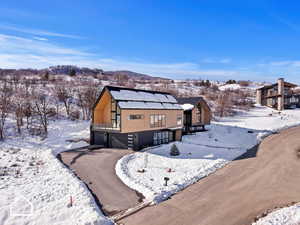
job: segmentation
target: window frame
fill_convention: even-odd
[[[182,115],[177,115],[177,117],[176,122],[178,126],[181,126],[183,122]]]
[[[139,120],[144,119],[144,115],[142,114],[131,114],[128,116],[128,120]]]
[[[150,117],[150,128],[163,127],[167,126],[166,125],[166,115],[164,114],[151,114]]]

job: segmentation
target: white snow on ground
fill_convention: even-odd
[[[292,206],[276,210],[269,214],[267,216],[260,219],[256,222],[251,225],[296,225],[300,223],[300,207],[299,205],[295,205],[293,206]]]
[[[279,112],[270,108],[261,106],[257,106],[248,112],[243,112],[236,116],[219,119],[214,123],[229,126],[233,126],[246,128],[258,130],[276,131],[293,126],[300,125],[300,109],[285,110],[281,112]]]
[[[237,90],[241,88],[242,87],[238,84],[224,84],[226,85],[219,86],[219,90],[223,91],[228,90]]]
[[[300,124],[300,109],[286,110],[280,113],[266,107],[258,106],[248,112],[241,113],[237,116],[219,119],[218,121],[207,127],[208,132],[200,132],[193,135],[184,136],[182,142],[175,142],[181,154],[178,156],[170,156],[170,148],[173,143],[167,144],[152,148],[147,149],[143,152],[139,152],[128,155],[119,160],[116,166],[116,173],[125,184],[141,193],[145,196],[147,201],[151,201],[157,203],[167,198],[171,195],[177,192],[222,167],[260,142],[263,137],[275,131]],[[169,177],[168,186],[164,186],[164,177]],[[142,168],[146,171],[141,172]]]
[[[33,225],[40,224],[69,225],[78,224],[92,225],[112,224],[109,220],[105,218],[97,206],[92,196],[86,187],[70,170],[65,167],[56,159],[55,154],[71,148],[88,145],[84,142],[75,143],[65,142],[69,139],[84,138],[89,137],[89,122],[84,122],[66,121],[62,121],[50,122],[48,138],[41,140],[38,136],[8,137],[0,146],[0,224],[8,225],[23,224]],[[69,206],[71,195],[73,200],[73,206]]]
[[[227,127],[218,125],[211,125],[208,132],[200,132],[194,135],[183,136],[183,142],[175,142],[180,152],[180,156],[170,156],[170,148],[174,143],[167,144],[152,148],[143,152],[139,152],[128,155],[119,160],[116,166],[116,172],[123,182],[132,188],[142,193],[145,197],[147,201],[159,202],[167,198],[173,194],[224,166],[231,160],[246,152],[247,149],[255,145],[260,141],[257,138],[258,133],[254,131],[248,134],[248,129],[242,128]],[[164,186],[164,177],[169,177],[168,186]],[[142,173],[138,171],[142,169],[146,170]]]

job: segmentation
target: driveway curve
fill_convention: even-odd
[[[64,152],[60,154],[61,159],[65,165],[72,169],[81,180],[85,182],[88,187],[92,192],[98,203],[101,204],[102,208],[106,215],[110,216],[127,209],[135,206],[141,202],[143,197],[142,195],[131,189],[122,182],[117,176],[115,172],[115,166],[118,160],[125,155],[132,153],[130,150],[118,149],[102,149],[92,150],[84,149],[82,150],[77,150]]]
[[[261,214],[268,209],[278,206],[283,206],[292,202],[300,202],[300,126],[286,130],[274,135],[267,137],[258,147],[254,148],[228,165],[175,195],[170,199],[156,206],[148,207],[118,222],[127,225],[231,225],[244,225],[251,224],[256,216]]]

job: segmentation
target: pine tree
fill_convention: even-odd
[[[69,75],[72,77],[76,75],[76,73],[75,69],[71,69]]]
[[[44,80],[48,81],[49,79],[49,72],[47,70],[44,75]]]

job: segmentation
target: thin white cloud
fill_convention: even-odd
[[[281,62],[281,67],[274,65],[274,63],[280,64],[280,62],[271,62],[258,65],[229,69],[203,69],[199,64],[190,62],[172,63],[151,63],[143,61],[134,61],[110,58],[104,58],[97,55],[71,48],[60,46],[49,41],[43,41],[16,36],[0,34],[0,68],[44,68],[55,65],[60,65],[64,64],[71,65],[76,65],[82,67],[101,68],[105,70],[129,70],[156,76],[161,76],[180,79],[188,78],[217,79],[225,80],[230,79],[262,80],[271,81],[277,76],[283,73],[288,74],[292,76],[300,72],[300,68],[295,67],[295,65],[300,65],[300,61],[293,61],[294,67],[286,62]]]
[[[233,61],[229,58],[220,58],[222,59],[216,58],[206,58],[201,61],[202,63],[213,64],[227,64],[232,62]]]
[[[228,58],[224,58],[226,59],[221,59],[220,62],[221,63],[225,64],[230,63],[231,63],[232,60]]]
[[[106,70],[132,70],[137,72],[160,76],[180,76],[182,77],[187,76],[197,78],[201,76],[223,76],[236,74],[236,71],[224,70],[201,70],[197,64],[188,62],[178,63],[152,63],[121,60],[106,58],[101,58],[89,53],[70,48],[62,47],[52,43],[38,40],[35,38],[31,39],[10,35],[0,34],[0,67],[5,68],[29,68],[27,67],[42,68],[52,65],[63,64],[74,64],[80,66],[87,66],[95,68],[96,67]]]
[[[43,37],[39,37],[35,36],[34,38],[33,36],[33,39],[41,41],[48,41],[48,39]]]
[[[291,60],[289,61],[273,61],[269,63],[271,66],[284,67],[300,67],[300,60]]]
[[[4,53],[25,54],[23,53],[42,55],[46,56],[55,54],[56,55],[71,55],[86,56],[91,55],[91,54],[73,49],[69,48],[61,47],[57,45],[46,42],[37,41],[37,40],[20,37],[11,35],[0,34],[0,52]]]
[[[22,33],[31,34],[37,36],[43,36],[67,38],[76,39],[83,39],[83,37],[76,35],[60,33],[56,32],[52,32],[43,30],[26,28],[22,28],[12,25],[8,25],[0,24],[0,29],[5,30],[7,30],[14,31]]]
[[[299,24],[296,24],[285,18],[281,16],[277,15],[271,14],[271,17],[275,18],[278,22],[286,26],[292,30],[298,32],[300,31],[300,27]]]

